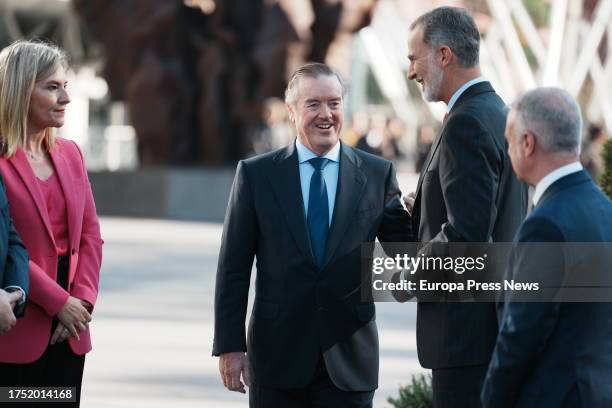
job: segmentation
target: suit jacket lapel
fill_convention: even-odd
[[[420,191],[424,176],[427,172],[434,156],[434,155],[440,144],[440,143],[444,129],[443,127],[433,142],[425,162],[421,170],[418,181],[416,190],[417,196],[420,195]]]
[[[278,202],[285,216],[289,229],[302,253],[315,264],[314,256],[311,248],[302,196],[298,161],[294,142],[286,148],[281,150],[274,158],[275,165],[271,170],[268,175],[274,192]]]
[[[421,170],[418,181],[416,189],[416,194],[415,201],[413,205],[413,215],[411,218],[413,231],[417,231],[417,238],[420,239],[418,236],[420,229],[420,217],[421,193],[421,189],[424,176],[427,172],[430,166],[433,159],[435,153],[439,147],[442,136],[444,130],[444,126],[434,140],[431,147],[425,162]]]
[[[420,174],[416,190],[418,197],[419,195],[421,186],[424,176],[428,170],[435,153],[438,148],[447,123],[450,118],[450,115],[457,110],[460,105],[465,101],[476,95],[486,92],[495,92],[489,81],[483,81],[475,84],[466,89],[459,97],[449,113],[449,117],[441,129],[433,143],[424,165]]]
[[[351,217],[358,205],[364,192],[367,179],[364,173],[359,169],[361,161],[349,147],[342,143],[338,180],[338,184],[331,226],[327,241],[325,259],[323,264],[323,268],[329,263],[343,238],[346,230],[351,222]]]
[[[459,110],[460,105],[467,100],[476,95],[487,92],[495,92],[489,81],[483,81],[475,84],[466,89],[459,97],[453,106],[446,121],[443,125],[432,145],[420,174],[416,190],[416,195],[413,212],[417,217],[412,217],[413,223],[413,230],[419,231],[421,198],[421,190],[423,179],[429,168],[436,152],[439,147],[447,125],[450,120],[450,116]]]
[[[38,210],[40,216],[51,240],[55,246],[55,241],[53,235],[44,198],[37,184],[38,182],[25,154],[20,147],[13,156],[8,161],[14,166],[16,170],[30,194]]]
[[[60,183],[66,204],[66,213],[68,225],[68,232],[70,245],[72,248],[73,242],[72,240],[73,236],[73,224],[74,214],[69,210],[77,207],[74,206],[75,202],[73,184],[74,178],[71,174],[64,155],[59,152],[60,148],[56,146],[50,153],[51,159],[53,163],[55,171]]]

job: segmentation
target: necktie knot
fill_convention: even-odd
[[[308,160],[311,165],[313,166],[316,171],[322,171],[325,167],[329,161],[329,159],[321,157],[318,157]]]

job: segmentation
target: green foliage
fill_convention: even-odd
[[[523,3],[529,14],[533,20],[536,27],[541,27],[546,25],[548,21],[550,13],[550,3],[539,0],[523,0]]]
[[[399,397],[396,399],[390,397],[386,400],[395,408],[433,408],[433,393],[431,383],[431,375],[418,374],[413,376],[409,385],[401,386],[399,390]]]
[[[603,174],[599,178],[599,183],[606,195],[612,199],[612,138],[609,138],[603,146],[602,153],[603,162],[604,170]]]

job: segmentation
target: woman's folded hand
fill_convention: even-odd
[[[78,333],[87,330],[88,325],[91,320],[91,315],[83,305],[80,299],[70,296],[58,314],[58,318],[65,328],[68,330],[72,337],[74,337],[78,340],[80,340]]]

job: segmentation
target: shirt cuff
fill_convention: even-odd
[[[22,292],[22,296],[20,300],[18,302],[20,305],[26,302],[26,293],[24,289],[19,286],[15,285],[11,285],[4,288],[4,290],[8,292],[14,292],[15,290],[19,290]],[[8,290],[10,289],[15,289],[13,290]]]

